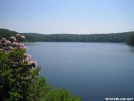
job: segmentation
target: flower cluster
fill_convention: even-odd
[[[13,66],[21,65],[18,63],[26,63],[29,68],[29,69],[33,69],[36,65],[37,67],[37,63],[38,62],[29,60],[31,59],[31,55],[25,53],[26,52],[26,48],[24,44],[17,41],[20,40],[24,40],[25,38],[25,36],[18,34],[17,33],[16,37],[12,36],[11,35],[10,40],[5,39],[7,38],[2,38],[0,41],[0,51],[5,51],[7,53],[11,53],[14,49],[23,50],[24,50],[24,58],[23,60],[19,60],[22,62],[17,62],[20,61],[16,59],[16,60],[9,62],[12,63],[12,67]]]
[[[5,50],[3,51],[9,52],[14,48],[12,47],[11,46],[11,41],[7,40],[4,38],[3,37],[0,41],[0,50]]]
[[[16,37],[18,41],[23,41],[25,38],[25,36],[18,34],[17,33]]]
[[[26,46],[25,48],[24,44],[20,43],[18,43],[16,38],[19,37],[19,38],[23,40],[24,38],[25,40],[25,36],[22,35],[22,36],[19,34],[18,33],[16,37],[12,36],[11,35],[10,40],[6,40],[6,38],[2,38],[0,41],[0,50],[3,50],[7,52],[11,52],[14,48],[21,49],[22,49],[26,50]],[[18,35],[19,35],[20,36],[18,36]]]
[[[11,42],[12,42],[16,41],[16,37],[12,36],[10,38]]]
[[[32,70],[33,68],[34,67],[38,65],[36,61],[31,61],[30,58],[31,60],[31,55],[27,54],[24,54],[25,58],[25,60],[24,61],[28,63],[29,66],[30,64],[31,68]]]

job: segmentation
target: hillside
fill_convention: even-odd
[[[120,33],[116,33],[102,34],[87,34],[83,35],[75,34],[49,34],[45,35],[47,34],[43,35],[45,34],[28,33],[23,33],[21,34],[32,36],[35,42],[36,41],[51,42],[115,42],[113,43],[118,42],[127,42],[129,38],[133,35],[134,35],[134,32],[124,32]]]
[[[9,39],[11,36],[17,36],[15,35],[19,32],[14,31],[11,31],[7,29],[0,29],[0,39],[3,38]],[[34,41],[33,36],[29,35],[24,35],[26,36],[26,40],[24,41],[33,41],[33,39]]]
[[[129,38],[133,35],[134,35],[134,32],[133,31],[129,32],[116,33],[100,34],[83,34],[85,35],[81,34],[82,35],[78,34],[45,34],[29,33],[19,33],[25,35],[26,37],[26,41],[32,41],[47,42],[115,42],[113,43],[120,42],[127,42]],[[9,29],[0,29],[0,38],[4,37],[7,38],[8,38],[13,35],[14,37],[18,32],[7,30]]]

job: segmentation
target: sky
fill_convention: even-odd
[[[28,32],[46,34],[59,34],[63,33],[68,34],[93,34],[112,33],[134,31],[134,0],[0,0],[0,28],[3,28],[22,33]]]

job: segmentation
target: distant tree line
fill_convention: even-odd
[[[116,43],[121,42],[128,42],[129,38],[133,35],[134,35],[134,32],[132,31],[130,32],[115,33],[101,34],[83,34],[85,35],[81,34],[45,34],[29,33],[21,33],[21,34],[26,36],[26,41],[31,41],[46,42],[112,42]],[[0,29],[0,38],[4,37],[7,38],[12,35],[16,35],[17,32],[12,31],[5,29]]]
[[[124,32],[122,33],[117,33],[101,34],[89,34],[91,35],[87,34],[83,35],[73,34],[52,34],[46,35],[42,34],[30,33],[23,33],[21,34],[32,36],[33,38],[33,39],[29,41],[36,41],[51,42],[115,42],[113,43],[122,42],[127,42],[131,35],[132,36],[134,33],[134,32]]]
[[[0,29],[0,39],[4,38],[3,37],[9,40],[10,36],[16,36],[16,35],[18,32],[7,30],[9,29]],[[34,41],[34,37],[31,35],[25,35],[26,37],[25,41]]]

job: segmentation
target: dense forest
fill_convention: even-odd
[[[17,33],[18,35],[18,32],[7,30],[9,29],[0,29],[0,39],[4,38],[3,37],[9,40],[10,36],[16,36]],[[25,41],[34,41],[34,38],[33,37],[29,35],[25,35],[26,39]]]
[[[19,33],[25,35],[26,37],[26,41],[36,41],[40,42],[38,41],[43,42],[112,42],[116,43],[121,42],[128,42],[129,38],[133,35],[134,35],[134,32],[133,31],[129,32],[115,33],[99,34],[83,34],[85,35],[81,34],[46,34],[30,33]],[[9,36],[16,35],[18,32],[7,30],[9,29],[0,29],[0,38],[5,37],[5,38],[9,38]]]

